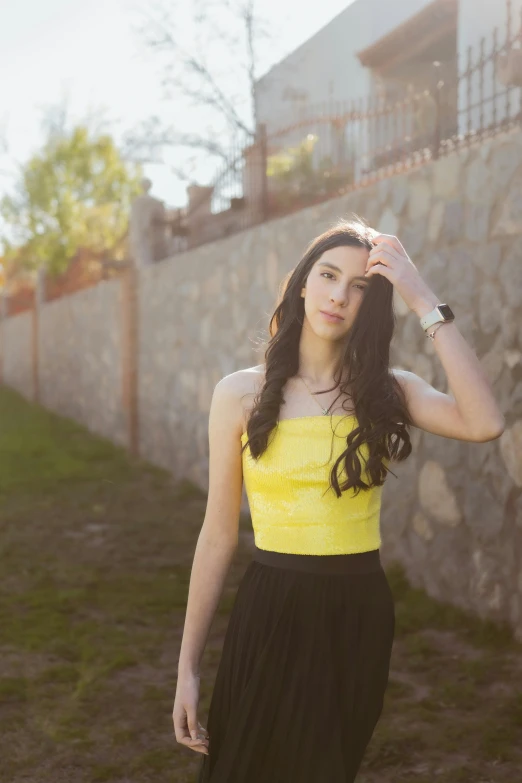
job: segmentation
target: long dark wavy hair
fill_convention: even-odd
[[[355,493],[384,483],[389,468],[383,464],[383,458],[404,461],[413,450],[407,428],[413,424],[408,411],[403,390],[389,368],[390,345],[396,321],[393,305],[393,284],[382,275],[375,274],[370,277],[352,328],[346,336],[341,362],[334,376],[335,384],[328,392],[339,387],[340,394],[350,394],[357,426],[347,435],[347,447],[334,463],[330,475],[330,486],[339,498],[343,491],[353,488]],[[247,425],[248,438],[242,450],[249,446],[252,457],[257,460],[267,447],[271,431],[276,427],[286,381],[299,373],[299,344],[305,310],[301,292],[312,267],[325,251],[338,246],[373,248],[371,239],[374,232],[362,218],[354,214],[350,220],[342,220],[311,241],[299,263],[282,281],[276,307],[269,324],[269,341],[265,350],[265,381],[255,396]],[[363,443],[368,444],[368,459],[365,464],[371,483],[366,483],[361,477],[362,470],[358,452]],[[347,480],[340,486],[337,470],[343,460]]]

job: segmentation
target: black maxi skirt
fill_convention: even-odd
[[[395,610],[393,597],[377,550],[360,553],[322,556],[280,553],[257,548],[240,581],[227,627],[208,714],[209,754],[203,755],[196,783],[353,783],[382,710],[395,629]]]

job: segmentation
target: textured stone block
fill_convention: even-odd
[[[424,464],[420,472],[418,485],[420,502],[431,518],[444,525],[455,526],[461,522],[462,514],[458,506],[456,498],[447,481],[443,466],[432,460],[428,460]]]
[[[520,244],[516,242],[507,253],[500,266],[499,273],[499,278],[504,290],[505,300],[510,307],[517,309],[522,308],[522,256]]]
[[[446,243],[451,244],[462,240],[464,233],[464,206],[462,202],[458,200],[454,200],[446,202],[442,231],[442,238]]]
[[[489,203],[491,199],[491,192],[492,180],[491,169],[480,156],[474,159],[468,166],[466,175],[465,194],[468,202],[472,204],[480,203],[485,204]]]
[[[503,460],[508,472],[512,479],[518,487],[522,487],[522,420],[517,420],[512,427],[506,428],[500,439],[500,448]]]
[[[460,192],[461,186],[463,163],[461,155],[457,153],[443,157],[436,161],[433,167],[433,197],[447,200],[451,200],[456,198]]]
[[[502,204],[501,209],[500,216],[493,230],[493,236],[508,236],[521,234],[522,228],[522,174],[517,174],[508,191]]]

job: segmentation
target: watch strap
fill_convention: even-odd
[[[437,304],[434,309],[421,318],[420,317],[420,322],[421,326],[424,330],[439,322],[444,322],[451,319],[447,319],[442,315]]]

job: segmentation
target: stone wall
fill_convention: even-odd
[[[39,321],[39,380],[40,402],[51,410],[79,421],[93,432],[103,435],[122,445],[127,443],[125,420],[122,404],[122,374],[121,285],[118,280],[109,280],[69,296],[46,303],[41,309]]]
[[[396,234],[435,293],[455,310],[457,326],[481,359],[507,421],[502,438],[484,444],[461,442],[412,429],[413,453],[404,464],[393,465],[382,494],[383,561],[400,560],[413,584],[422,585],[433,595],[489,616],[508,620],[522,639],[522,318],[522,264],[519,257],[522,228],[522,133],[513,132],[333,200],[137,270],[137,368],[135,396],[121,394],[129,361],[121,356],[126,344],[121,318],[123,285],[115,280],[41,307],[39,353],[41,400],[49,407],[72,417],[121,444],[128,438],[123,401],[136,398],[140,455],[171,470],[177,479],[189,478],[206,490],[208,478],[208,412],[213,388],[221,377],[237,370],[263,362],[262,348],[281,279],[299,260],[307,243],[336,219],[356,211],[382,232]],[[397,329],[392,344],[392,366],[412,370],[442,391],[447,391],[446,376],[431,341],[425,337],[417,318],[396,294]],[[4,348],[4,376],[7,382],[28,372],[23,326],[16,331],[19,348]],[[4,342],[9,341],[14,318],[3,324]],[[17,354],[21,367],[15,371],[9,364]]]
[[[33,314],[30,310],[6,319],[2,322],[1,348],[2,358],[2,382],[18,391],[30,400],[34,394],[32,342],[33,328]]]
[[[138,375],[139,386],[140,453],[205,487],[208,479],[208,414],[213,388],[220,378],[240,368],[260,363],[263,357],[255,353],[253,340],[266,326],[264,314],[274,305],[279,273],[276,253],[269,250],[275,223],[270,223],[234,237],[206,245],[158,265],[140,270],[139,301],[140,338]]]
[[[402,561],[413,583],[424,586],[432,595],[487,614],[508,619],[522,633],[522,421],[522,320],[517,316],[522,305],[522,265],[520,261],[520,235],[522,231],[522,136],[518,131],[348,195],[186,253],[140,273],[140,402],[141,453],[206,487],[208,476],[208,409],[213,387],[223,375],[263,361],[255,346],[265,338],[280,279],[298,262],[306,243],[338,217],[357,211],[382,232],[396,234],[436,294],[454,308],[458,327],[480,357],[507,420],[506,431],[500,439],[485,444],[460,442],[412,429],[413,453],[406,463],[394,466],[383,491],[382,526],[384,559]],[[415,316],[396,295],[397,329],[392,346],[392,365],[415,372],[442,391],[448,391],[445,374],[431,341],[427,340]]]

